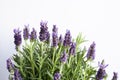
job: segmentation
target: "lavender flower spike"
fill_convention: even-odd
[[[14,64],[12,62],[10,58],[8,59],[7,59],[6,63],[7,61],[7,68],[10,73],[13,69],[14,71]]]
[[[65,51],[64,51],[60,59],[60,60],[62,63],[66,63],[67,61],[68,56]]]
[[[56,26],[57,25],[53,25],[53,29],[52,38],[52,43],[53,47],[56,47],[58,44],[58,39],[57,30],[58,30]]]
[[[52,31],[56,33],[58,33],[58,29],[55,24],[54,26],[53,24],[53,28]]]
[[[104,59],[101,64],[99,62],[99,68],[96,75],[96,80],[103,80],[103,77],[104,79],[107,75],[107,74],[105,70],[105,68],[109,65],[104,65]]]
[[[63,40],[62,35],[60,35],[59,40],[59,44],[62,44]]]
[[[20,74],[18,69],[16,69],[14,73],[14,80],[22,80],[22,78]]]
[[[30,40],[33,41],[37,39],[37,33],[35,29],[33,27],[33,29],[30,35]]]
[[[88,60],[89,59],[94,60],[95,58],[95,45],[96,45],[94,41],[90,46],[89,48],[86,56]]]
[[[76,43],[72,42],[71,45],[71,46],[69,50],[70,55],[75,55]]]
[[[27,40],[29,37],[29,23],[28,25],[24,25],[25,27],[23,30],[23,36],[24,40]]]
[[[117,80],[118,76],[118,73],[114,72],[112,73],[114,74],[112,80]]]
[[[39,33],[39,39],[42,41],[49,41],[50,36],[47,25],[47,22],[45,22],[41,21],[40,24],[41,28],[40,26],[41,31]]]
[[[68,29],[65,35],[65,38],[63,44],[65,46],[70,46],[71,42],[71,38],[72,38],[69,30]]]
[[[60,76],[60,72],[59,74],[58,72],[54,74],[54,80],[60,80],[61,74]]]
[[[18,27],[18,29],[14,29],[14,42],[16,46],[18,46],[22,43],[21,32],[19,29]]]

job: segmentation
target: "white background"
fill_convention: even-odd
[[[97,62],[103,60],[101,59],[105,59],[105,62],[110,65],[106,68],[108,75],[109,73],[109,78],[106,80],[110,80],[112,76],[114,71],[118,72],[120,75],[120,61],[119,63],[120,57],[120,51],[119,47],[120,43],[120,39],[119,37],[120,31],[119,26],[120,28],[120,1],[118,0],[0,0],[0,80],[8,80],[8,72],[6,68],[6,59],[10,57],[14,53],[15,53],[13,40],[13,29],[18,27],[22,30],[25,24],[29,24],[31,28],[34,27],[39,33],[39,24],[41,20],[48,20],[49,30],[51,30],[53,24],[56,24],[59,29],[59,33],[64,33],[68,28],[71,32],[72,36],[76,36],[81,31],[88,41],[86,45],[88,48],[91,42],[92,44],[92,41],[95,41],[96,45],[96,58],[94,62],[95,62],[97,66]]]

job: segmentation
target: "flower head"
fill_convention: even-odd
[[[52,31],[56,33],[58,33],[58,29],[55,24],[54,26],[53,24],[53,28]]]
[[[22,43],[21,32],[19,29],[18,27],[18,29],[14,29],[14,42],[16,46],[18,46]]]
[[[60,76],[60,72],[59,74],[58,72],[54,74],[54,80],[60,80],[61,74]]]
[[[53,25],[53,29],[52,32],[53,30],[52,37],[52,43],[53,47],[56,47],[58,44],[58,39],[57,30],[58,30],[56,26],[57,25]]]
[[[114,72],[113,71],[113,76],[112,80],[117,80],[118,76],[118,73]]]
[[[63,44],[65,46],[70,46],[71,42],[71,38],[72,38],[69,30],[68,29],[65,35],[65,38]]]
[[[16,47],[17,52],[18,50],[18,48],[22,42],[21,33],[21,31],[19,29],[18,27],[18,29],[14,29],[14,43]]]
[[[75,55],[76,43],[72,42],[70,47],[69,52],[71,55]]]
[[[7,68],[10,73],[13,69],[14,71],[14,65],[9,57],[6,62],[7,62]]]
[[[104,59],[101,63],[101,65],[99,62],[98,66],[99,64],[99,68],[96,75],[96,80],[102,80],[105,76],[106,78],[107,74],[105,70],[105,68],[109,65],[105,65],[104,63]]]
[[[68,56],[65,51],[64,51],[60,59],[60,60],[62,63],[66,63],[67,61]]]
[[[87,60],[88,59],[94,60],[95,58],[95,43],[93,42],[90,46],[89,48],[86,56],[87,56]]]
[[[41,21],[40,24],[41,28],[40,26],[41,31],[39,33],[39,39],[42,41],[49,41],[50,35],[49,30],[48,32],[47,22],[45,22]]]
[[[61,34],[59,37],[59,43],[62,44],[63,40],[63,38]]]
[[[18,69],[15,69],[14,74],[14,80],[22,80],[22,78]]]
[[[30,35],[30,40],[32,41],[37,39],[37,33],[35,29],[33,27],[33,29]]]
[[[23,36],[24,40],[27,40],[29,37],[29,25],[24,25],[25,27],[23,30]]]

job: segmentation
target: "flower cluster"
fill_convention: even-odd
[[[10,76],[9,79],[12,80],[10,79],[15,80],[22,80],[22,78],[20,74],[18,69],[16,69],[10,58],[8,59],[7,60],[7,68],[9,72],[14,74],[14,77]]]
[[[18,48],[22,42],[21,33],[22,32],[18,29],[20,28],[16,29],[14,29],[14,40],[15,38],[14,42],[16,46],[16,50],[18,50]]]
[[[66,63],[68,55],[67,55],[65,51],[64,51],[62,55],[61,56],[60,60],[62,63]]]
[[[54,80],[60,80],[60,72],[59,74],[58,72],[54,74]]]
[[[95,58],[95,42],[93,42],[90,46],[88,51],[87,54],[87,59],[89,59],[94,60]]]
[[[41,31],[39,32],[40,36],[39,34],[39,39],[42,41],[49,41],[50,36],[47,25],[47,22],[45,22],[41,21],[40,24],[41,28],[40,26]]]
[[[59,44],[62,44],[63,40],[62,35],[60,35],[59,40]]]
[[[114,75],[113,76],[112,80],[117,80],[118,76],[118,73],[117,72],[113,72]]]
[[[52,37],[52,44],[55,48],[58,44],[58,29],[55,24],[54,26],[53,24],[53,28],[52,32],[53,30]]]
[[[70,31],[68,29],[65,35],[65,38],[63,44],[65,46],[70,46],[71,42],[71,37],[72,39]]]
[[[20,74],[18,69],[16,69],[14,73],[14,79],[17,80],[22,80],[21,74]]]
[[[107,78],[107,73],[105,69],[108,65],[105,65],[103,60],[100,64],[99,62],[98,70],[90,64],[95,58],[95,47],[96,45],[94,41],[87,50],[84,48],[82,48],[81,44],[86,41],[82,36],[81,34],[76,37],[78,38],[74,39],[73,40],[71,34],[69,30],[67,30],[63,39],[63,35],[59,35],[58,33],[58,29],[55,24],[54,26],[53,24],[52,35],[51,37],[50,34],[48,30],[47,22],[40,21],[40,30],[39,35],[38,37],[37,32],[34,27],[30,33],[29,25],[25,25],[25,27],[23,30],[23,39],[26,43],[22,45],[22,38],[21,33],[22,31],[18,29],[14,29],[14,41],[16,48],[16,54],[13,55],[12,58],[8,58],[6,62],[7,62],[7,68],[10,73],[9,78],[9,80],[102,80],[106,78]],[[117,77],[118,73],[114,72],[113,75],[112,80],[117,80],[118,76]]]
[[[107,74],[105,70],[105,68],[109,65],[105,65],[103,60],[100,65],[100,62],[99,64],[99,68],[96,75],[96,80],[101,80],[107,76]]]
[[[23,36],[24,40],[30,39],[29,38],[29,25],[25,25],[25,28],[23,30]]]
[[[71,45],[69,52],[71,55],[75,55],[76,51],[75,53],[76,45],[76,43],[72,42]]]
[[[30,40],[32,41],[37,39],[37,33],[35,29],[33,27],[33,29],[30,35]]]
[[[14,71],[14,64],[12,62],[10,58],[8,59],[7,59],[6,63],[7,61],[7,68],[10,73],[13,69]]]

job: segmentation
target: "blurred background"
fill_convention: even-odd
[[[110,64],[109,65],[106,69],[106,70],[108,74],[108,79],[106,80],[111,80],[114,71],[119,73],[120,75],[120,61],[119,63],[120,57],[120,51],[119,47],[120,43],[120,36],[119,38],[120,31],[119,26],[120,28],[120,1],[118,0],[0,0],[0,80],[8,80],[8,74],[9,74],[6,68],[6,59],[10,57],[14,52],[15,54],[15,48],[14,44],[13,31],[14,28],[20,28],[20,30],[23,30],[24,25],[25,25],[29,24],[31,29],[34,27],[37,31],[38,34],[40,30],[40,21],[43,20],[48,21],[49,32],[52,28],[52,24],[56,24],[59,29],[59,34],[62,34],[66,32],[66,28],[70,30],[73,37],[75,38],[78,33],[82,31],[83,36],[85,36],[87,40],[90,40],[84,45],[88,48],[90,44],[94,41],[95,41],[96,45],[96,58],[94,62],[97,67],[98,60],[99,61],[100,61],[104,59],[106,64]]]

